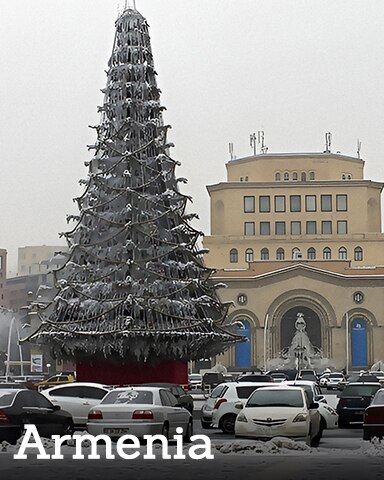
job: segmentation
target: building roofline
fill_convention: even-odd
[[[299,157],[306,158],[304,157],[317,158],[324,158],[326,157],[339,158],[364,164],[366,163],[363,159],[339,153],[327,152],[301,152],[297,153],[287,152],[283,152],[281,153],[265,153],[254,155],[233,159],[226,163],[226,165],[230,165],[236,163],[247,162],[251,160],[267,159],[272,158],[286,158]]]

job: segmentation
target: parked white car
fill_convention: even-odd
[[[213,389],[207,398],[201,409],[201,427],[207,429],[213,426],[213,412],[220,407],[220,405],[226,402],[236,402],[239,400],[238,391],[238,387],[241,386],[252,387],[247,396],[243,396],[244,400],[253,392],[252,391],[262,385],[265,385],[265,382],[239,382],[230,382],[222,383]],[[269,382],[268,385],[271,386],[272,382]]]
[[[223,396],[216,400],[212,413],[212,426],[219,428],[225,433],[234,433],[235,421],[239,411],[234,405],[238,402],[245,402],[254,391],[265,386],[271,387],[271,382],[234,382],[223,394]]]
[[[118,438],[129,433],[141,439],[145,435],[163,434],[168,439],[176,433],[176,427],[182,427],[185,439],[189,439],[193,431],[193,424],[192,415],[184,408],[178,405],[178,401],[169,390],[157,387],[146,387],[133,387],[117,388],[109,392],[99,405],[92,409],[88,415],[87,429],[90,434],[95,435],[105,434],[113,438]]]
[[[327,390],[337,389],[339,384],[339,382],[345,380],[345,376],[342,373],[336,372],[329,374],[328,380],[326,386]]]
[[[318,410],[320,414],[320,427],[322,430],[327,429],[334,429],[338,427],[338,414],[334,408],[327,404],[327,401],[316,382],[299,380],[295,381],[287,381],[283,383],[291,386],[298,386],[304,389],[307,393],[310,403],[314,402],[318,402],[319,405]]]
[[[62,409],[71,413],[75,426],[85,426],[87,422],[89,410],[99,403],[112,388],[109,386],[95,383],[77,382],[60,385],[43,390],[39,393],[43,395],[55,405],[59,405]]]
[[[267,387],[261,388],[253,392],[241,410],[236,419],[235,426],[235,436],[240,437],[268,439],[278,436],[282,436],[305,439],[308,444],[315,447],[319,444],[321,438],[322,432],[320,428],[320,416],[318,410],[318,403],[310,404],[307,396],[303,389],[299,387],[283,386]],[[241,408],[241,404],[237,404]]]

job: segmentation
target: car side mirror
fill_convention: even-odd
[[[236,402],[234,405],[235,408],[240,410],[243,409],[243,405],[242,402]]]
[[[59,405],[54,405],[53,408],[54,411],[58,411],[61,410],[61,406]]]
[[[315,402],[318,402],[327,403],[327,402],[324,396],[322,395],[316,395],[314,398]]]
[[[310,409],[317,409],[319,408],[319,404],[316,402],[312,402],[314,403],[310,403],[309,408]]]

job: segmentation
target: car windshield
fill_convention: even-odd
[[[147,404],[145,405],[153,404],[153,394],[151,391],[141,390],[126,390],[122,391],[116,390],[107,394],[103,400],[102,400],[101,404]]]
[[[355,396],[359,397],[366,396],[371,396],[375,394],[377,390],[381,389],[380,385],[347,385],[345,389],[342,391],[341,395],[342,397]]]
[[[257,388],[261,388],[256,385],[254,386],[242,386],[236,387],[236,389],[237,395],[239,399],[248,399],[252,392],[254,392]]]
[[[6,391],[2,392],[0,390],[0,407],[2,407],[11,406],[11,405],[16,394],[16,392],[10,392]]]
[[[300,390],[269,390],[262,388],[253,393],[250,397],[245,407],[259,407],[274,406],[299,407],[303,407],[304,403],[302,394]]]

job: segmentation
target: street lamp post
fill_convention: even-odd
[[[267,350],[267,342],[268,324],[269,314],[267,313],[265,318],[264,327],[264,370],[267,371],[268,369],[267,365],[268,361]],[[268,344],[268,348],[269,350],[269,346]]]

